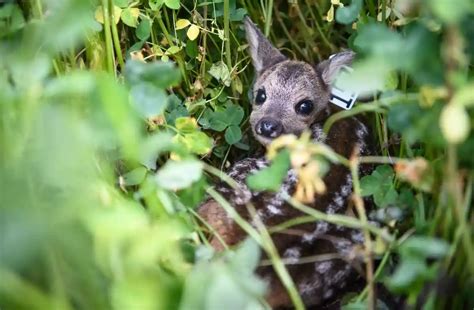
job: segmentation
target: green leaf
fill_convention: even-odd
[[[380,188],[380,190],[375,193],[374,194],[374,201],[377,206],[381,208],[383,208],[396,203],[398,199],[398,194],[393,185],[392,183],[387,190],[386,186]]]
[[[0,38],[16,31],[24,27],[26,23],[21,10],[18,6],[11,3],[7,3],[2,7],[0,7]]]
[[[163,4],[164,3],[163,0],[149,0],[148,2],[151,9],[154,10],[159,10]]]
[[[350,24],[356,20],[360,11],[362,7],[362,0],[352,0],[352,2],[350,5],[343,7],[339,7],[336,12],[336,21],[342,24],[346,25]]]
[[[360,181],[361,191],[361,196],[363,196],[363,197],[372,195],[378,191],[378,179],[375,177],[371,175],[367,175],[367,176],[362,177]]]
[[[423,258],[443,258],[448,253],[449,249],[449,244],[445,241],[441,239],[433,238],[425,236],[412,236],[406,241],[401,245],[400,252],[406,254],[415,255]]]
[[[209,127],[214,130],[220,132],[226,129],[228,125],[227,118],[226,114],[224,112],[220,111],[218,112],[214,112],[211,114],[211,118],[209,120]]]
[[[413,257],[403,259],[397,268],[394,274],[386,281],[388,286],[393,290],[397,291],[401,291],[405,289],[409,289],[412,284],[417,281],[423,281],[424,275],[426,271],[426,266],[423,260],[415,257]]]
[[[242,21],[245,15],[247,15],[247,10],[243,8],[239,8],[234,11],[232,9],[230,16],[230,20],[233,21]]]
[[[228,144],[234,144],[240,141],[242,137],[242,135],[240,127],[235,125],[230,125],[226,130],[225,135],[225,139]]]
[[[122,176],[123,178],[123,184],[127,186],[131,186],[141,184],[144,180],[146,176],[147,170],[145,167],[141,166],[130,171]]]
[[[391,204],[395,204],[398,198],[398,194],[395,189],[393,184],[394,174],[392,167],[387,165],[380,165],[375,169],[371,175],[361,178],[361,186],[362,196],[369,196],[373,195],[375,204],[379,207],[385,207]]]
[[[182,133],[190,133],[195,131],[198,127],[197,123],[195,119],[191,117],[180,117],[175,120],[175,125],[176,129]]]
[[[244,116],[244,112],[241,106],[236,105],[234,104],[230,104],[232,105],[228,105],[225,112],[228,117],[228,124],[231,125],[239,125],[241,122]]]
[[[251,189],[256,190],[265,190],[278,191],[284,178],[286,177],[290,164],[289,152],[287,150],[283,150],[275,157],[270,166],[259,171],[247,177],[247,184]]]
[[[454,23],[461,20],[464,16],[470,12],[473,12],[472,2],[468,0],[459,0],[455,1],[449,0],[438,0],[432,1],[427,2],[427,3],[435,14],[437,16],[442,20],[447,23]]]
[[[172,135],[166,132],[159,132],[155,134],[146,138],[141,144],[139,148],[139,160],[141,164],[145,165],[148,169],[152,170],[156,170],[156,162],[158,157],[161,153],[166,152],[173,150],[174,151],[178,148],[177,144],[172,143]]]
[[[260,249],[257,243],[252,238],[248,237],[238,246],[237,250],[231,260],[231,263],[234,269],[235,270],[244,274],[251,274],[257,267],[260,261]]]
[[[164,0],[165,5],[169,8],[172,9],[176,10],[180,8],[180,1],[178,0]]]
[[[187,55],[192,58],[196,58],[199,54],[197,43],[196,41],[189,41],[185,43],[187,44],[186,45],[185,50]]]
[[[177,46],[178,45],[174,45],[170,47],[165,51],[170,55],[173,55],[177,53],[181,50],[181,47]]]
[[[231,271],[224,271],[216,274],[213,280],[208,289],[206,301],[206,306],[202,309],[221,309],[226,308],[226,305],[232,305],[232,309],[246,309],[246,305],[248,301],[248,298],[236,280],[232,275]]]
[[[385,56],[389,55],[393,57],[400,55],[404,42],[400,34],[387,28],[387,27],[379,23],[372,23],[362,26],[354,41],[354,45],[363,52],[375,55]],[[397,59],[386,59],[390,62],[392,61],[396,62]]]
[[[180,72],[173,63],[157,61],[149,63],[145,63],[135,60],[131,60],[126,63],[125,70],[125,77],[128,83],[132,85],[138,84],[143,82],[147,82],[159,88],[164,89],[176,85],[180,82],[181,78]]]
[[[148,118],[162,114],[166,107],[167,103],[167,97],[164,91],[148,83],[141,83],[143,84],[134,85],[131,89],[130,93],[132,100],[133,105],[137,110],[143,117]]]
[[[148,39],[150,35],[151,31],[151,23],[150,19],[144,17],[138,25],[135,32],[137,37],[142,41],[144,41]]]
[[[196,131],[191,133],[184,135],[185,144],[190,152],[200,155],[204,155],[208,153],[212,150],[213,144],[213,139],[201,131]]]
[[[127,8],[123,10],[121,14],[121,19],[123,23],[131,27],[137,27],[138,23],[139,9],[135,8]]]
[[[128,2],[130,1],[126,0],[114,0],[114,4],[121,8],[126,8],[128,6]]]
[[[202,174],[203,165],[201,161],[193,160],[173,161],[169,160],[157,173],[155,177],[155,180],[159,186],[165,189],[172,190],[177,190],[185,188],[189,186],[201,178]]]
[[[213,64],[208,72],[209,74],[219,81],[223,81],[221,82],[226,86],[230,86],[231,82],[230,74],[229,70],[227,66],[223,61],[219,61],[219,62]]]

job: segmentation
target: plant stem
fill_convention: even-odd
[[[366,258],[366,277],[368,289],[368,301],[367,308],[370,310],[375,309],[375,294],[374,281],[373,270],[372,247],[372,242],[369,230],[367,228],[368,222],[365,210],[364,203],[361,197],[361,191],[359,177],[359,164],[358,159],[356,154],[350,159],[351,164],[350,168],[352,176],[354,192],[353,193],[353,200],[359,216],[360,220],[366,227],[363,228],[364,238],[364,246]]]
[[[376,18],[377,16],[376,10],[374,2],[374,0],[369,0],[368,3],[369,11],[372,16]]]
[[[250,236],[264,249],[272,262],[276,272],[289,295],[296,309],[304,309],[304,305],[292,280],[281,259],[268,231],[267,230],[257,214],[253,205],[247,203],[247,208],[253,219],[255,219],[255,226],[257,226],[258,232],[244,219],[240,216],[230,204],[217,192],[211,188],[207,190],[208,194],[218,202],[232,219]],[[209,165],[205,164],[205,169],[209,172],[218,176],[229,185],[233,188],[238,188],[238,184],[231,178],[221,171]]]
[[[300,46],[296,43],[294,39],[290,34],[281,17],[276,10],[277,10],[275,6],[275,16],[281,27],[286,36],[291,44],[303,57],[307,57],[306,53],[302,50]]]
[[[234,207],[232,207],[226,199],[219,193],[213,188],[210,188],[205,191],[218,203],[227,213],[230,218],[234,221],[250,236],[260,245],[263,246],[262,239],[257,230],[256,230],[243,218],[238,214]]]
[[[301,298],[289,273],[280,257],[277,249],[273,242],[273,241],[265,226],[258,215],[253,205],[247,203],[247,208],[251,216],[254,220],[255,225],[259,231],[263,242],[263,247],[270,258],[273,266],[283,285],[287,291],[294,306],[296,310],[301,310],[305,309],[304,305]]]
[[[264,31],[265,36],[268,37],[270,32],[270,29],[272,21],[272,14],[274,3],[274,1],[272,0],[268,0],[268,4],[266,8],[266,11]]]
[[[225,45],[225,49],[226,63],[229,70],[231,70],[233,66],[232,65],[232,60],[230,40],[230,19],[229,21],[230,14],[229,1],[231,0],[224,0],[224,29]],[[232,81],[231,83],[231,87],[233,96],[235,97],[237,92],[236,93],[235,85]]]
[[[170,46],[176,46],[173,42],[172,38],[163,22],[162,18],[161,13],[156,14],[156,18],[158,22],[158,24]],[[185,66],[184,62],[180,56],[179,55],[175,55],[176,60],[182,76],[186,86],[189,89],[190,86],[187,72]]]
[[[382,0],[382,22],[385,23],[386,17],[386,0]]]
[[[343,215],[335,214],[328,214],[315,209],[309,207],[301,203],[295,199],[287,196],[283,198],[295,208],[313,217],[314,219],[328,222],[332,224],[340,225],[351,228],[360,229],[366,229],[375,235],[379,236],[388,242],[392,242],[395,238],[388,233],[388,232],[375,226],[363,222],[353,217]]]
[[[108,72],[115,75],[114,57],[113,50],[113,46],[111,37],[110,24],[110,17],[107,0],[102,0],[102,10],[104,22],[104,33],[105,37],[106,53],[107,68]]]
[[[118,34],[117,25],[115,22],[114,0],[109,0],[109,8],[111,20],[113,24],[111,26],[113,42],[115,50],[116,56],[117,54],[117,59],[121,69],[125,68],[124,67],[124,60],[122,54],[120,43],[120,39]]]

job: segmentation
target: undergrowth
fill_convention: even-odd
[[[0,309],[221,309],[223,304],[236,309],[264,309],[265,284],[252,273],[259,263],[260,248],[266,252],[280,275],[285,276],[285,263],[275,252],[269,234],[303,222],[317,219],[363,229],[367,235],[363,253],[366,261],[378,261],[377,266],[367,272],[368,286],[356,296],[347,296],[347,307],[375,307],[374,284],[382,283],[411,307],[462,309],[473,307],[474,258],[472,201],[474,136],[473,132],[474,80],[472,62],[474,51],[474,6],[470,0],[447,1],[369,0],[338,1],[156,0],[30,0],[0,3]],[[352,168],[354,175],[359,162],[378,165],[372,174],[355,182],[355,195],[372,197],[377,208],[366,216],[379,227],[366,219],[319,213],[289,197],[290,203],[309,215],[275,228],[254,227],[240,218],[235,219],[252,237],[236,248],[217,255],[207,246],[196,208],[208,194],[217,199],[230,214],[233,208],[209,186],[222,179],[232,183],[222,172],[238,159],[264,152],[252,138],[248,123],[250,108],[248,93],[254,79],[241,20],[248,14],[279,49],[290,58],[316,63],[347,47],[358,52],[350,86],[355,90],[376,95],[374,101],[357,105],[351,110],[338,113],[326,121],[325,130],[341,118],[363,113],[370,119],[380,156],[336,160]],[[257,178],[255,187],[276,186],[265,183],[275,177],[270,170],[266,178]],[[296,292],[290,278],[283,279],[289,292]],[[297,295],[292,297],[297,308],[301,308]]]

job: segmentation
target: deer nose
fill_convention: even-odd
[[[281,122],[278,121],[274,119],[268,118],[263,118],[258,122],[256,126],[256,130],[257,134],[261,135],[268,138],[275,138],[282,134],[283,130],[283,126],[282,126]]]

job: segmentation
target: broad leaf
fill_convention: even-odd
[[[339,7],[336,12],[336,21],[340,23],[345,25],[350,24],[356,20],[360,11],[362,7],[362,0],[352,0],[351,4],[347,6],[343,7]]]
[[[235,125],[230,125],[226,130],[225,135],[225,139],[228,144],[234,144],[240,141],[242,137],[242,133],[240,127]]]
[[[172,190],[177,190],[185,188],[189,186],[201,178],[203,166],[202,162],[196,160],[192,160],[174,161],[169,160],[157,173],[155,177],[157,184],[161,187],[165,189]]]
[[[130,93],[132,98],[133,105],[142,116],[147,118],[155,116],[162,114],[166,107],[167,101],[167,97],[164,91],[148,83],[141,83],[143,84],[134,85],[131,89]]]
[[[267,190],[278,191],[284,178],[286,177],[290,164],[289,152],[287,150],[283,150],[275,157],[270,166],[263,169],[247,177],[247,183],[250,188],[256,190]]]
[[[147,18],[143,18],[137,27],[135,32],[138,38],[142,41],[144,41],[148,39],[150,35],[151,31],[151,23],[149,19]]]

